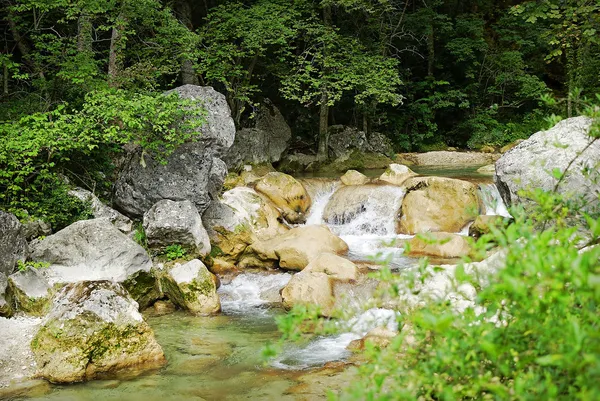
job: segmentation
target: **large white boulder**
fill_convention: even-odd
[[[575,117],[561,121],[549,130],[538,132],[505,153],[496,163],[495,181],[499,191],[505,203],[509,205],[526,202],[518,193],[521,190],[534,189],[538,188],[547,191],[553,191],[558,184],[557,192],[567,195],[582,195],[589,208],[598,205],[598,194],[600,190],[600,182],[598,175],[598,169],[600,165],[600,140],[595,140],[589,135],[592,119],[585,117]],[[555,170],[561,174],[567,174],[560,180],[552,174]]]

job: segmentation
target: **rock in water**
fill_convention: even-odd
[[[81,281],[109,280],[121,283],[132,293],[142,306],[146,306],[157,294],[150,271],[152,263],[148,254],[142,247],[121,232],[106,219],[92,219],[79,221],[52,235],[32,244],[31,259],[38,262],[45,262],[50,263],[49,267],[40,270],[51,286]]]
[[[170,270],[165,275],[161,280],[163,291],[167,294],[174,304],[193,313],[204,315],[214,314],[221,310],[220,300],[217,292],[215,281],[212,275],[200,260],[195,259],[183,264],[178,264]]]
[[[437,232],[433,233],[427,233],[418,235],[412,238],[408,243],[410,251],[407,255],[412,256],[420,256],[425,255],[444,258],[458,258],[469,255],[472,250],[471,244],[465,237],[458,234],[450,233]]]
[[[311,199],[302,184],[291,176],[283,173],[275,172],[266,175],[256,182],[255,188],[257,192],[264,194],[275,206],[281,210],[284,217],[289,223],[303,223],[307,212],[311,205]]]
[[[369,181],[368,177],[361,173],[355,170],[348,170],[340,179],[343,184],[347,186],[364,185]]]
[[[414,234],[428,232],[458,232],[468,223],[472,221],[479,215],[480,201],[476,185],[466,181],[439,177],[418,177],[407,180],[404,185],[408,191],[402,202],[401,215],[399,229],[402,234]]]
[[[39,331],[30,344],[38,366],[38,375],[54,383],[69,383],[92,379],[103,373],[114,373],[122,369],[137,367],[157,367],[165,362],[163,351],[155,339],[153,332],[138,311],[138,306],[120,284],[108,281],[83,282],[66,285],[57,296],[51,311],[45,319]]]
[[[216,246],[214,255],[225,259],[231,263],[236,263],[239,257],[248,245],[258,240],[267,240],[285,232],[289,229],[281,223],[283,219],[280,212],[263,196],[250,188],[238,187],[224,193],[220,202],[213,202],[203,217],[206,224],[211,241]]]
[[[277,108],[269,99],[265,99],[258,109],[254,120],[254,125],[248,128],[244,128],[237,132],[233,146],[229,150],[224,160],[231,169],[238,169],[245,164],[253,164],[278,162],[287,148],[291,138],[291,130],[280,111]]]
[[[346,254],[348,250],[347,244],[341,239],[332,233],[327,227],[318,225],[310,225],[293,228],[284,234],[268,240],[255,242],[247,248],[240,260],[239,266],[244,268],[249,267],[257,267],[272,268],[279,267],[289,270],[302,270],[314,259],[322,253],[327,252],[337,254]]]
[[[589,136],[592,119],[585,117],[576,117],[561,121],[549,130],[538,132],[505,153],[496,163],[496,170],[495,181],[504,202],[509,205],[528,202],[517,194],[521,190],[540,188],[545,191],[553,191],[558,181],[553,175],[553,171],[563,174],[571,162],[575,160],[558,186],[558,192],[567,195],[582,195],[587,203],[588,208],[598,207],[598,194],[600,190],[600,181],[598,175],[598,167],[600,167],[600,141],[598,140],[591,144],[593,138]],[[592,174],[587,175],[586,170]]]
[[[28,246],[23,231],[23,227],[16,217],[12,214],[0,210],[0,273],[7,275],[12,274],[18,261],[25,261],[28,253]]]
[[[310,304],[319,306],[321,316],[330,316],[334,308],[335,302],[333,284],[333,280],[328,274],[321,272],[304,271],[294,275],[287,285],[283,289],[281,293],[284,307],[290,309],[295,305],[305,305]]]
[[[89,202],[94,218],[107,218],[112,223],[121,231],[127,233],[132,232],[132,221],[127,217],[115,210],[104,204],[91,192],[81,188],[76,188],[76,189],[69,191],[69,195],[76,197],[84,202]]]
[[[411,169],[406,166],[399,164],[390,164],[384,173],[380,176],[380,180],[391,184],[401,186],[407,179],[416,175]]]
[[[143,224],[149,247],[164,247],[173,244],[179,244],[190,251],[194,255],[198,255],[205,256],[209,254],[211,249],[210,241],[199,214],[193,203],[189,201],[181,201],[177,202],[169,200],[162,200],[153,205],[149,211],[144,214],[144,219]]]
[[[159,200],[168,199],[176,201],[189,200],[193,202],[201,215],[205,211],[212,199],[216,199],[220,192],[227,170],[221,158],[233,143],[235,135],[235,128],[225,97],[210,87],[203,87],[191,85],[185,85],[174,90],[183,98],[198,100],[207,111],[206,122],[199,130],[198,141],[181,145],[168,157],[166,165],[159,162],[151,155],[144,153],[139,149],[132,151],[127,157],[115,185],[115,204],[122,212],[131,217],[139,218]]]
[[[322,253],[309,263],[304,270],[308,272],[320,272],[325,273],[335,279],[341,281],[353,281],[357,280],[359,272],[355,264],[349,260],[332,253]]]

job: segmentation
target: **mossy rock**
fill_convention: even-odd
[[[185,310],[201,315],[207,315],[218,313],[221,309],[216,283],[212,275],[201,261],[196,259],[184,264],[177,264],[161,277],[161,286],[164,292],[174,304]]]
[[[113,374],[122,369],[146,367],[153,368],[162,365],[165,361],[164,354],[153,333],[138,311],[137,305],[121,285],[108,281],[86,282],[67,284],[57,295],[53,307],[42,326],[30,344],[38,366],[38,376],[55,383],[69,383],[93,379],[102,374]]]

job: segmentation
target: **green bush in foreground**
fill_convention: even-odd
[[[507,252],[505,265],[491,281],[491,285],[479,292],[476,304],[486,309],[478,314],[475,307],[457,316],[447,304],[435,302],[402,317],[401,325],[404,329],[388,348],[383,350],[371,349],[367,353],[370,361],[359,368],[362,380],[351,387],[340,399],[380,400],[405,399],[445,400],[518,399],[530,400],[567,399],[600,399],[600,246],[582,251],[576,245],[581,242],[576,228],[553,225],[540,232],[536,230],[537,222],[517,213],[515,222],[502,232],[498,230],[482,239],[481,245],[493,237]],[[600,219],[587,218],[591,235],[585,241],[598,242],[600,235]],[[458,283],[473,280],[459,268],[456,277]]]
[[[526,209],[516,207],[511,210],[515,220],[506,228],[492,228],[492,232],[481,237],[476,245],[479,251],[486,251],[495,243],[506,256],[503,267],[489,278],[489,285],[482,289],[479,278],[468,274],[462,266],[457,266],[455,280],[457,288],[463,283],[470,283],[479,291],[474,306],[457,315],[450,303],[431,300],[426,306],[405,312],[399,319],[400,333],[386,349],[367,345],[364,355],[366,362],[359,367],[359,379],[340,394],[330,394],[330,399],[357,400],[600,400],[600,211],[592,206],[558,194],[534,190],[522,195],[531,200]],[[307,331],[327,332],[333,323],[318,319],[318,313],[309,309],[296,308],[278,323],[284,339],[306,339]],[[417,276],[407,273],[393,274],[386,268],[376,275],[390,290],[388,297],[397,297],[398,288],[417,288],[410,284]],[[600,136],[596,126],[591,133],[596,137]],[[589,175],[599,175],[598,166]],[[553,173],[556,179],[561,180],[564,175]]]

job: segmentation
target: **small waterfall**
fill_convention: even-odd
[[[352,235],[356,236],[373,234],[381,236],[395,236],[397,219],[405,192],[403,188],[387,185],[379,186],[371,185],[353,186],[343,188],[344,192],[339,191],[334,196],[340,198],[336,200],[336,205],[330,205],[326,206],[327,222],[333,232],[340,236]],[[337,209],[342,208],[341,213]]]
[[[345,332],[336,336],[324,337],[318,338],[312,341],[305,346],[292,346],[285,350],[277,359],[272,362],[272,366],[282,369],[303,369],[316,366],[321,366],[327,362],[341,360],[350,356],[351,352],[345,348],[354,340],[362,338],[370,331],[378,327],[384,327],[393,331],[398,331],[397,316],[397,312],[388,309],[374,308],[368,310],[357,316],[356,316],[345,322],[340,322],[340,329]]]
[[[485,215],[497,215],[505,217],[511,217],[495,184],[479,184],[479,191],[480,195],[485,207]]]
[[[264,311],[261,307],[270,304],[281,302],[279,292],[288,282],[291,278],[291,274],[287,273],[269,274],[247,273],[243,273],[234,278],[230,283],[221,285],[218,292],[221,298],[222,309],[224,312],[243,313],[253,310]]]
[[[312,200],[312,205],[306,220],[306,225],[317,225],[323,223],[323,214],[324,210],[332,195],[333,195],[340,185],[340,181],[332,181],[330,185],[325,185],[320,188],[311,194]]]

